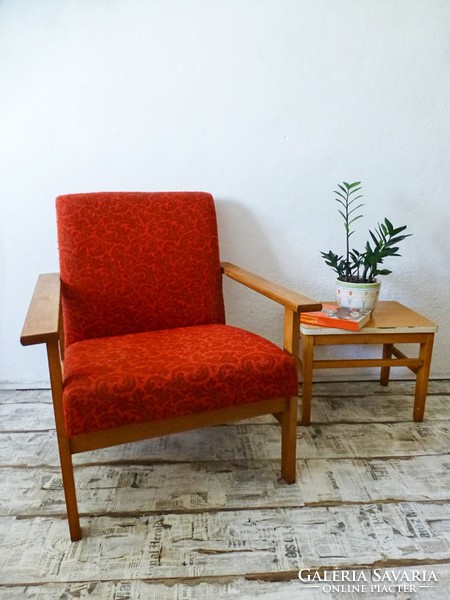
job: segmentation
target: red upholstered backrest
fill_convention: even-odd
[[[170,192],[164,193],[124,192],[60,195],[56,200],[63,314],[66,345],[85,339],[185,326],[224,322],[224,313],[215,208],[212,196],[202,192]]]

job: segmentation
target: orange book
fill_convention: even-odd
[[[358,309],[339,307],[335,305],[328,305],[324,304],[321,311],[309,312],[300,312],[300,322],[307,325],[311,325],[357,331],[363,327],[369,320],[371,315],[370,311],[363,309]]]

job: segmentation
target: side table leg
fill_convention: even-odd
[[[309,425],[311,418],[312,381],[313,373],[314,336],[310,335],[302,335],[303,347],[302,372],[302,390],[301,413],[301,425]]]
[[[390,371],[390,367],[381,367],[380,378],[380,384],[383,386],[387,386],[389,382]],[[392,354],[393,344],[383,344],[383,350],[382,359],[392,359]]]
[[[416,376],[415,400],[414,403],[413,416],[414,420],[419,422],[423,420],[426,400],[430,369],[433,345],[434,341],[434,333],[431,333],[426,336],[425,342],[421,343],[420,346],[419,358],[423,361],[421,366],[417,369]]]

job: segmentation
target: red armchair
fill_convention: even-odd
[[[72,460],[72,454],[142,439],[265,414],[272,414],[281,422],[282,444],[282,476],[288,483],[295,482],[298,337],[299,312],[320,309],[320,304],[228,263],[220,263],[215,209],[212,197],[205,193],[120,193],[60,195],[56,201],[60,266],[60,274],[46,274],[39,277],[21,337],[22,345],[46,343],[61,465],[71,540],[79,540],[81,536]],[[222,293],[222,273],[285,305],[284,351],[257,335],[226,325]]]

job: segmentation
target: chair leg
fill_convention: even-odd
[[[303,347],[303,355],[301,363],[301,424],[306,426],[310,424],[311,418],[312,387],[313,381],[314,351],[314,336],[310,335],[302,335]]]
[[[54,412],[61,467],[64,492],[65,496],[71,541],[77,541],[81,539],[81,531],[77,504],[72,457],[68,437],[66,436],[62,403],[62,372],[59,347],[58,342],[53,340],[47,343],[47,348]]]
[[[295,483],[296,479],[296,444],[297,422],[297,397],[289,397],[287,403],[287,407],[281,414],[282,441],[281,456],[281,470],[282,478],[289,484]]]
[[[71,541],[79,541],[81,538],[81,530],[77,502],[72,457],[69,447],[67,438],[58,439],[63,485],[67,511],[69,528]]]
[[[422,365],[418,369],[416,373],[415,402],[414,403],[413,416],[415,421],[419,422],[423,421],[426,401],[426,397],[429,380],[432,352],[434,340],[434,332],[426,336],[425,342],[421,343],[420,346],[419,356],[422,361]]]
[[[381,367],[380,374],[380,384],[383,386],[387,386],[389,382],[390,371],[390,367]],[[382,359],[392,359],[393,344],[383,344],[383,350]]]

